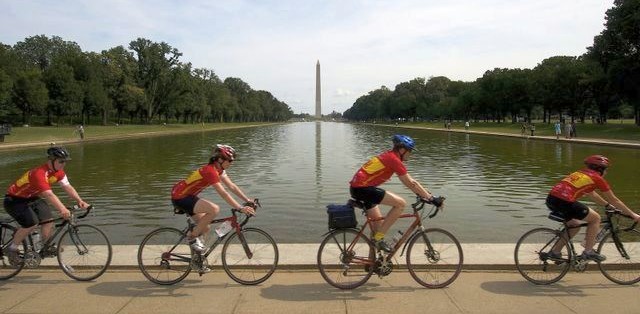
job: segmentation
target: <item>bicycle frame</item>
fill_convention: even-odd
[[[407,243],[420,231],[424,231],[425,229],[422,222],[422,215],[418,212],[424,207],[424,203],[420,204],[419,202],[412,205],[413,214],[401,214],[398,219],[413,218],[415,219],[404,232],[402,236],[387,255],[383,255],[384,260],[388,260],[394,257],[402,246],[402,250],[399,256],[403,256]],[[369,217],[365,209],[363,209],[363,213],[367,218],[367,220],[359,230],[356,228],[351,228],[358,231],[358,235],[354,239],[349,246],[346,251],[353,250],[355,245],[361,237],[370,240],[364,233],[367,228],[373,233],[374,229],[373,225],[375,222],[382,221],[386,218],[386,216],[374,218]],[[362,265],[374,265],[376,262],[376,257],[372,260],[368,259],[360,259]],[[430,250],[434,250],[429,240],[425,235],[425,240]],[[439,210],[436,208],[436,212],[428,216],[430,218],[434,217]],[[333,231],[328,231],[325,235],[329,233]],[[354,259],[359,260],[356,256]]]

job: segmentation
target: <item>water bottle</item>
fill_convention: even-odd
[[[42,247],[41,235],[37,229],[33,230],[35,231],[32,231],[31,235],[33,246],[34,251],[39,252]]]
[[[218,237],[222,237],[228,233],[232,228],[231,224],[229,221],[225,221],[216,228],[215,230]]]
[[[392,239],[392,247],[395,247],[399,242],[403,235],[403,232],[399,230],[397,232]]]

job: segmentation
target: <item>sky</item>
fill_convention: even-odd
[[[405,0],[381,1],[347,0],[257,1],[235,0],[156,0],[30,1],[0,0],[0,43],[12,45],[34,35],[60,36],[63,40],[77,42],[83,50],[99,52],[121,45],[127,47],[130,42],[140,37],[156,42],[165,42],[182,52],[181,62],[191,62],[194,67],[212,69],[220,78],[237,77],[249,84],[253,90],[268,90],[278,99],[288,104],[295,113],[315,114],[315,79],[316,61],[321,65],[322,113],[343,112],[351,107],[357,98],[383,86],[394,89],[397,84],[421,77],[445,76],[452,80],[473,81],[494,68],[532,68],[546,58],[560,55],[581,56],[593,42],[593,37],[604,30],[605,11],[613,6],[613,0],[587,0],[569,1],[547,0]]]

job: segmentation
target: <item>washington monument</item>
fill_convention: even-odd
[[[315,113],[315,117],[316,119],[320,119],[322,118],[321,107],[321,93],[320,64],[318,59],[316,66],[316,89],[315,106],[316,110]]]

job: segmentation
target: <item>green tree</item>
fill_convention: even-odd
[[[23,124],[30,124],[32,115],[41,112],[46,108],[48,101],[48,92],[45,84],[43,83],[40,70],[34,68],[19,73],[13,86],[12,95],[13,103],[22,111],[23,121],[22,119]]]

